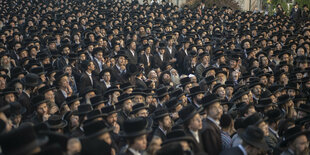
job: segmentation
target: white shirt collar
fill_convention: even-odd
[[[214,123],[221,129],[220,124],[220,122],[215,120],[212,118],[208,116],[207,118]]]
[[[135,150],[131,148],[128,148],[129,151],[134,155],[141,155],[141,153],[140,152]]]
[[[167,132],[164,130],[159,126],[159,128],[164,134],[165,136]]]
[[[67,94],[64,90],[60,89],[65,98],[67,98]]]
[[[192,134],[198,143],[200,142],[199,139],[198,131],[195,131],[189,130]]]
[[[240,144],[238,145],[239,149],[243,152],[243,155],[247,155],[247,153],[244,147]]]

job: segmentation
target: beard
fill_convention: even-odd
[[[180,79],[179,75],[173,76],[175,75],[171,75],[171,81],[172,81],[174,85],[179,85],[180,83]]]

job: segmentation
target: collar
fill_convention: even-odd
[[[26,93],[28,92],[24,90],[23,91],[30,99],[30,94]]]
[[[244,147],[240,144],[239,143],[238,148],[242,151],[243,155],[247,155],[247,153]]]
[[[279,138],[278,133],[278,132],[274,130],[270,127],[269,126],[269,131],[273,133],[277,138]]]
[[[167,131],[164,131],[159,125],[159,129],[164,133],[165,136],[167,133]]]
[[[129,147],[128,150],[134,155],[140,155],[142,154],[138,151],[136,151],[136,150]]]
[[[215,124],[221,129],[220,124],[219,126],[220,122],[215,120],[212,118],[208,116],[207,119],[208,119]]]
[[[92,74],[87,72],[86,70],[85,72],[88,76],[92,76]]]
[[[60,89],[60,90],[64,96],[66,98],[67,98],[67,94],[64,90]]]

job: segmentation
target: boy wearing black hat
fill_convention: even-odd
[[[82,65],[85,71],[82,74],[80,78],[79,85],[78,84],[79,88],[80,93],[81,92],[85,91],[83,90],[88,86],[92,86],[90,87],[94,88],[96,82],[96,78],[93,77],[95,76],[91,73],[95,70],[95,66],[93,61],[86,60],[82,62]]]
[[[158,122],[158,126],[157,129],[155,129],[153,136],[160,137],[162,141],[166,140],[166,136],[168,132],[169,132],[172,127],[172,121],[170,116],[169,115],[168,111],[164,109],[160,109],[154,112],[154,116],[153,120]]]

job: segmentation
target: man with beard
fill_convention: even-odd
[[[163,84],[165,86],[172,86],[172,82],[171,77],[169,71],[164,71],[166,72],[161,73],[160,78],[159,76],[160,84]]]
[[[60,70],[64,68],[65,66],[69,65],[69,61],[68,57],[70,53],[70,45],[66,44],[68,45],[63,45],[62,48],[62,53],[61,51],[62,56],[60,57],[54,62],[53,66],[56,66],[54,67]]]
[[[167,137],[166,138],[167,133],[171,130],[172,126],[172,121],[170,115],[169,117],[169,112],[165,109],[160,109],[154,112],[154,116],[153,120],[158,122],[158,126],[155,130],[153,134],[153,136],[160,137],[162,141],[165,141]]]
[[[278,129],[280,120],[282,119],[284,115],[283,114],[279,109],[274,109],[266,112],[266,116],[267,118],[266,122],[268,123],[269,133],[270,134],[266,137],[266,141],[269,147],[273,149],[275,149],[277,145],[279,140]]]
[[[171,69],[170,71],[171,79],[172,83],[173,81],[173,86],[176,86],[180,84],[180,78],[178,73],[176,69]]]
[[[201,90],[200,86],[194,86],[196,87],[192,87],[190,90],[190,94],[188,95],[191,99],[191,102],[193,106],[197,109],[199,109],[201,106],[201,100],[204,96],[204,91]]]
[[[34,105],[35,111],[36,112],[34,116],[31,121],[32,122],[35,124],[37,124],[47,121],[50,116],[47,102],[49,101],[45,99],[44,96],[40,95],[39,95],[37,96],[36,96],[31,99],[31,103]]]
[[[249,88],[250,88],[252,93],[253,93],[253,102],[256,104],[258,104],[258,102],[260,98],[262,90],[262,83],[258,82],[260,81],[253,80],[252,84],[251,82]]]
[[[200,54],[199,55],[199,61],[200,61],[202,62],[198,65],[197,66],[195,72],[196,75],[199,80],[202,80],[203,78],[202,74],[209,65],[210,57],[210,55],[208,53],[204,52]]]
[[[51,111],[50,113],[55,113],[56,110],[57,112],[59,107],[56,105],[55,101],[55,97],[54,93],[55,87],[51,87],[48,85],[46,85],[38,89],[39,94],[43,95],[45,99],[49,101],[48,104],[48,106]]]
[[[128,48],[129,50],[127,51],[128,61],[129,64],[137,64],[138,60],[138,55],[136,51],[136,42],[134,40],[130,40],[128,43]]]
[[[132,100],[134,97],[133,95],[125,93],[121,94],[118,98],[118,103],[115,104],[116,106],[121,107],[121,111],[118,114],[118,121],[121,126],[125,120],[129,119],[130,113],[132,110],[133,103]]]
[[[280,147],[286,147],[286,150],[281,153],[281,155],[304,155],[309,154],[309,142],[307,137],[308,137],[310,132],[309,130],[305,131],[304,132],[300,126],[296,126],[291,128],[290,128],[285,131],[283,141],[279,143],[280,145]]]
[[[204,147],[204,151],[209,154],[212,155],[216,155],[220,153],[222,149],[221,130],[219,125],[220,123],[220,119],[223,113],[223,110],[219,100],[216,94],[212,94],[206,96],[202,98],[202,103],[204,107],[204,110],[207,115],[207,118],[203,120],[202,138],[202,142]]]

